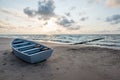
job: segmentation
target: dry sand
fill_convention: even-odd
[[[19,59],[13,54],[11,49],[10,47],[10,43],[13,39],[4,38],[0,38],[0,80],[120,80],[120,50],[116,50],[103,48],[95,47],[91,47],[79,45],[69,45],[50,43],[42,43],[50,47],[54,48],[54,51],[52,56],[46,61],[41,63],[31,64],[25,62]]]

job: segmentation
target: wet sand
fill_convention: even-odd
[[[27,63],[19,59],[13,54],[11,49],[10,47],[10,43],[13,39],[4,38],[0,38],[0,80],[120,80],[120,50],[109,49],[105,48],[94,47],[79,45],[70,45],[60,44],[50,43],[40,42],[52,48],[54,48],[54,51],[51,57],[46,61],[40,63],[32,64]]]

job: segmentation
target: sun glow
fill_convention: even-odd
[[[56,31],[57,29],[56,25],[57,26],[57,24],[56,24],[51,20],[50,19],[44,27],[43,25],[43,31],[48,32]]]

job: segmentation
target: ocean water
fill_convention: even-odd
[[[0,35],[0,37],[16,38],[22,38],[26,39],[35,40],[40,41],[38,40],[43,41],[54,42],[59,44],[60,43],[77,45],[82,44],[93,46],[105,47],[109,48],[113,48],[120,49],[120,34],[88,34],[90,35],[86,34],[63,34],[59,35]]]

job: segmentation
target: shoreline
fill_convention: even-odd
[[[39,40],[39,39],[27,39],[28,40],[34,41],[39,43],[39,42],[43,42],[43,43],[53,43],[53,44],[59,44],[59,45],[79,45],[80,46],[82,45],[82,46],[88,46],[88,47],[98,47],[98,48],[114,49],[114,50],[120,50],[120,47],[117,47],[117,46],[104,46],[104,45],[97,45],[97,44],[83,44],[84,43],[84,41],[79,43],[65,43],[65,42],[49,41],[49,40],[45,41],[44,40]],[[10,37],[0,37],[0,38],[8,38],[8,39],[14,39],[14,38],[10,38]],[[85,43],[90,41],[85,41]],[[97,38],[97,39],[101,39],[101,38]],[[23,39],[26,39],[26,38],[23,38]],[[94,40],[94,39],[93,39]],[[96,40],[96,39],[95,39]],[[90,40],[91,41],[91,40]],[[82,43],[82,44],[81,44]]]
[[[10,42],[14,39],[12,38],[0,38],[0,80],[32,80],[36,79],[45,80],[119,80],[120,78],[119,73],[120,75],[120,50],[110,49],[105,48],[82,45],[75,45],[59,44],[46,42],[42,42],[36,41],[37,42],[52,48],[54,49],[52,56],[46,61],[41,63],[31,64],[25,62],[16,57],[12,52],[10,45]]]
[[[119,48],[113,47],[109,47],[97,45],[93,45],[83,44],[78,44],[66,43],[59,42],[49,41],[36,40],[31,40],[36,42],[40,43],[38,42],[47,43],[60,45],[68,45],[69,46],[70,45],[75,46],[79,46],[92,47],[104,48],[107,49],[120,50],[120,46]]]

